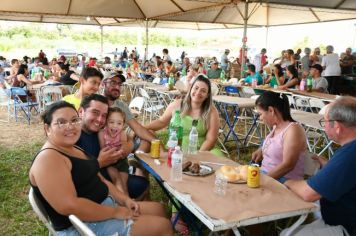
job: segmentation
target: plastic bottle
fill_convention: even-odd
[[[306,82],[304,78],[303,78],[300,83],[299,89],[300,91],[304,91],[305,90]]]
[[[197,125],[197,120],[193,120],[193,122],[191,130],[189,135],[189,139],[188,154],[197,154],[198,146],[198,132],[196,127]]]
[[[173,73],[170,73],[170,76],[168,82],[168,88],[169,90],[173,90],[174,88],[174,80]]]
[[[220,77],[221,81],[225,81],[225,72],[222,68],[220,75]]]
[[[167,165],[170,167],[172,167],[172,155],[175,149],[175,148],[178,144],[178,139],[175,131],[173,130],[171,133],[171,134],[167,143],[168,150],[168,154]]]
[[[177,133],[176,134],[178,139],[178,145],[182,145],[183,132],[183,128],[181,119],[180,114],[180,110],[176,110],[174,114],[171,119],[169,127],[169,133],[170,135],[173,130]]]
[[[171,176],[171,180],[174,181],[182,181],[182,168],[183,154],[179,146],[176,146],[174,151],[172,155],[172,161]]]
[[[311,76],[308,76],[307,81],[307,92],[312,92],[313,82],[313,80]]]

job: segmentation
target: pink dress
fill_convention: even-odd
[[[104,142],[104,147],[112,147],[110,148],[117,147],[119,150],[121,147],[121,143],[120,136],[122,131],[117,133],[115,136],[115,137],[110,136],[110,135],[106,126],[104,129],[104,136],[103,134]]]
[[[272,131],[266,138],[263,144],[262,149],[263,158],[261,170],[267,172],[267,173],[274,169],[274,168],[282,163],[283,159],[283,149],[284,135],[289,127],[292,125],[299,125],[298,123],[292,122],[283,130],[279,134],[275,135],[275,127]],[[306,150],[302,150],[299,154],[298,160],[294,169],[287,173],[284,177],[288,179],[303,179],[304,173],[304,163]],[[294,150],[289,150],[292,151]]]

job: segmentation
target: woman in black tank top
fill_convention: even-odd
[[[81,130],[81,120],[72,104],[61,101],[51,105],[42,116],[47,140],[41,150],[36,156],[33,162],[29,173],[30,183],[36,195],[44,207],[54,228],[63,235],[71,233],[75,230],[68,219],[69,214],[73,214],[80,218],[90,228],[98,235],[112,235],[117,233],[121,235],[173,235],[172,229],[169,221],[164,217],[165,213],[164,209],[159,203],[136,202],[117,190],[111,183],[105,180],[99,173],[100,168],[97,160],[90,157],[80,149],[74,146],[80,136]]]

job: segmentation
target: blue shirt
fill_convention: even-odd
[[[252,83],[252,81],[254,78],[257,79],[257,83],[258,85],[262,85],[263,83],[263,79],[259,73],[257,72],[256,71],[255,75],[252,76],[252,75],[247,76],[245,79],[245,83],[247,83],[251,85]]]
[[[83,129],[80,136],[80,137],[76,144],[77,146],[81,148],[87,153],[91,156],[97,159],[99,155],[100,151],[100,145],[98,135],[98,133],[86,133]],[[111,181],[111,179],[108,174],[107,169],[108,168],[101,168],[100,171],[101,174],[107,179]]]
[[[343,225],[348,231],[350,235],[356,234],[356,179],[355,175],[356,167],[356,140],[346,144],[337,150],[331,160],[314,176],[307,181],[308,185],[322,196],[320,200],[322,217],[325,222],[330,225]]]

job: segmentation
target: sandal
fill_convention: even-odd
[[[189,229],[186,223],[180,218],[179,218],[176,223],[174,227],[175,231],[180,235],[184,236],[188,236],[190,233]],[[171,219],[172,225],[176,217],[175,215],[172,215]]]

